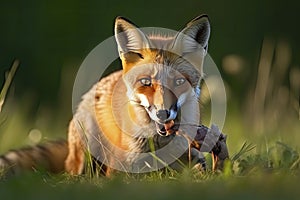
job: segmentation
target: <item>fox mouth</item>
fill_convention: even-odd
[[[162,124],[158,122],[155,122],[156,126],[157,133],[162,136],[168,136],[174,133],[175,133],[176,130],[177,132],[174,120],[169,120],[171,121],[168,121]]]
[[[159,110],[157,111],[154,106],[150,106],[150,107],[145,108],[150,118],[155,124],[157,133],[162,136],[168,136],[174,133],[178,130],[178,122],[176,126],[175,124],[175,121],[177,121],[177,109],[175,106],[176,109],[164,110]]]

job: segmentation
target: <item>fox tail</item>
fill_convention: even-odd
[[[50,141],[43,144],[23,148],[16,150],[11,150],[4,154],[0,156],[0,168],[1,174],[4,174],[6,176],[18,174],[23,171],[41,169],[54,173],[58,173],[64,171],[64,163],[66,159],[68,152],[68,146],[66,141],[61,140],[59,141]]]

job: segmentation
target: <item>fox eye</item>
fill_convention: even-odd
[[[145,86],[151,86],[152,82],[151,84],[151,79],[149,78],[142,78],[139,80],[142,85]]]
[[[175,82],[175,86],[179,86],[185,83],[186,79],[184,78],[179,78],[175,79],[175,80],[174,84]]]

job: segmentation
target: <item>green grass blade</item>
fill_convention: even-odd
[[[248,143],[245,141],[242,146],[240,150],[235,154],[233,155],[231,159],[233,162],[237,160],[243,155],[251,151],[256,148],[256,146],[250,143]]]
[[[3,87],[0,94],[0,113],[1,113],[4,102],[8,91],[9,87],[10,86],[16,71],[19,65],[20,64],[18,60],[15,60],[13,63],[11,68],[10,71],[9,71],[7,76]]]

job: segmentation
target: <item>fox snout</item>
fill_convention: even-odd
[[[157,132],[159,134],[163,136],[167,136],[173,133],[177,130],[174,129],[175,121],[176,116],[177,118],[177,111],[175,111],[171,109],[172,110],[158,110],[156,113],[156,115],[159,120],[159,122],[155,121]]]
[[[152,120],[158,123],[162,124],[166,123],[171,120],[174,120],[177,116],[177,109],[173,109],[177,106],[173,106],[169,109],[156,109],[156,106],[154,105],[147,108],[147,110],[149,115]]]
[[[160,135],[166,136],[174,132],[173,127],[175,122],[174,122],[177,117],[177,106],[175,105],[170,107],[172,108],[168,109],[157,109],[157,108],[154,104],[147,109],[150,118],[154,121],[156,125],[157,131]]]
[[[174,104],[168,109],[159,108],[156,106],[155,105],[153,106],[155,110],[156,115],[156,119],[153,121],[156,121],[160,123],[165,123],[171,120],[174,120],[177,116],[177,103]]]
[[[169,117],[170,115],[170,111],[168,110],[158,110],[156,113],[157,118],[162,121],[166,121]]]

